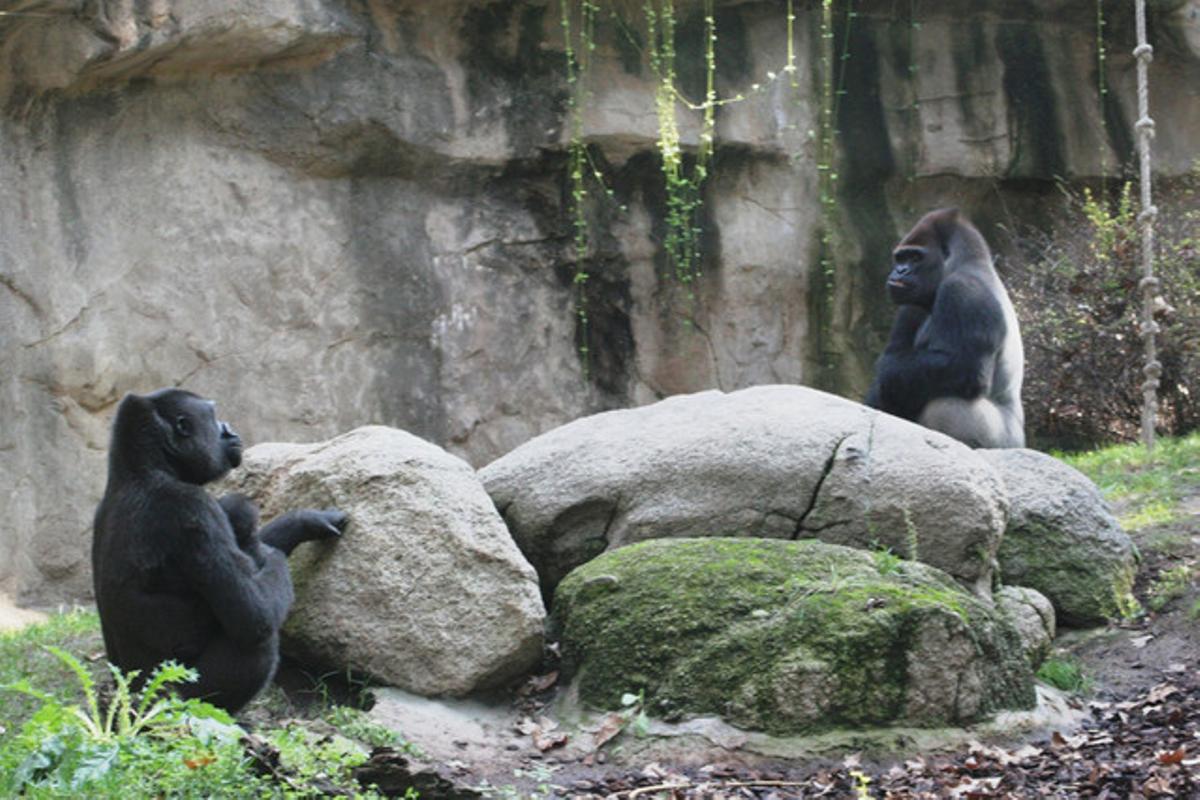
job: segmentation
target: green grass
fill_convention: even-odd
[[[1081,471],[1096,483],[1109,501],[1126,506],[1120,520],[1125,529],[1134,531],[1153,526],[1169,524],[1179,519],[1179,501],[1189,492],[1200,489],[1200,432],[1177,439],[1160,439],[1151,455],[1139,444],[1117,445],[1090,452],[1068,454],[1056,453],[1057,457]]]
[[[1173,600],[1185,596],[1189,591],[1192,585],[1192,569],[1187,565],[1180,565],[1161,573],[1150,587],[1147,600],[1147,605],[1151,610],[1156,612],[1161,610]]]
[[[279,752],[284,780],[267,779],[256,774],[241,741],[247,731],[218,709],[198,701],[184,701],[150,683],[144,697],[134,694],[123,675],[115,683],[104,657],[97,615],[88,611],[54,615],[45,622],[0,635],[0,797],[63,798],[186,798],[217,797],[268,798],[316,796],[316,786],[333,786],[355,791],[354,797],[374,798],[380,795],[357,786],[351,773],[374,744],[410,749],[397,734],[377,725],[357,710],[323,704],[315,713],[313,731],[302,718],[263,727],[255,732]],[[177,666],[162,673],[167,683],[190,679],[189,671]],[[327,735],[330,723],[340,735]]]
[[[6,686],[23,679],[33,681],[38,688],[55,696],[64,697],[78,691],[78,680],[56,657],[46,650],[46,646],[57,646],[80,657],[98,680],[108,675],[102,659],[93,657],[104,653],[98,617],[94,612],[74,611],[68,613],[52,615],[45,622],[29,626],[14,632],[0,633],[0,686]],[[19,727],[19,722],[31,716],[39,704],[28,696],[14,692],[0,691],[0,728],[0,750]]]
[[[1072,659],[1059,656],[1051,656],[1038,669],[1037,676],[1040,680],[1063,691],[1074,693],[1085,693],[1091,688],[1092,682],[1086,675],[1079,664]]]

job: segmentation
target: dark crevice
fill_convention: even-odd
[[[39,317],[43,316],[43,310],[33,296],[22,289],[16,284],[15,279],[8,275],[0,274],[0,286],[5,288],[25,304]]]
[[[846,434],[838,439],[831,454],[824,464],[821,474],[813,490],[808,503],[801,515],[791,538],[795,540],[800,538],[806,532],[805,523],[809,515],[814,509],[825,481],[832,472],[836,458],[843,444],[853,434]]]
[[[853,521],[850,519],[836,519],[827,522],[823,525],[804,528],[800,531],[800,537],[806,535],[818,534],[824,531],[849,524]]]
[[[602,537],[607,544],[611,544],[610,536],[610,532],[616,519],[622,501],[622,497],[619,493],[614,500],[607,520],[602,533]]]

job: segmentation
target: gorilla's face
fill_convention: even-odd
[[[240,437],[227,423],[216,419],[214,403],[190,392],[176,389],[164,389],[145,397],[152,404],[159,428],[163,435],[163,448],[168,461],[180,479],[188,483],[203,484],[214,481],[241,464],[243,447]]]
[[[927,309],[931,308],[943,276],[943,260],[939,249],[906,243],[895,249],[893,257],[893,267],[887,279],[887,287],[891,301],[897,305],[916,305]]]

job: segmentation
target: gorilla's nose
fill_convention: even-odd
[[[222,439],[240,439],[239,435],[227,423],[223,421],[220,424],[220,435]]]

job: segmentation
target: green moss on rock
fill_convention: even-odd
[[[931,725],[971,721],[1001,708],[1029,707],[1034,702],[1033,679],[1015,632],[984,603],[962,590],[948,575],[922,564],[905,561],[881,571],[871,553],[814,541],[709,538],[649,541],[612,551],[573,571],[559,586],[555,598],[551,629],[561,640],[565,672],[575,678],[582,701],[598,709],[618,708],[622,693],[644,691],[649,712],[668,719],[691,714],[715,714],[741,727],[781,734],[903,721]]]
[[[1061,620],[1065,625],[1082,626],[1099,625],[1122,616],[1131,601],[1136,569],[1131,551],[1111,552],[1057,524],[1028,516],[1018,524],[1011,524],[1002,541],[997,557],[1003,581],[1035,589],[1050,597]]]

